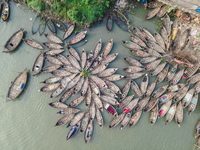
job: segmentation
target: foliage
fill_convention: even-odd
[[[51,11],[55,12],[57,15],[55,16],[58,16],[62,18],[72,20],[83,25],[84,24],[89,24],[102,20],[103,17],[107,11],[109,9],[112,7],[116,0],[47,0],[46,4],[40,0],[23,0],[27,2],[28,6],[39,11],[40,12],[44,11],[45,5],[48,10],[51,8]]]

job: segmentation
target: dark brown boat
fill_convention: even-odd
[[[34,40],[32,39],[23,39],[26,43],[27,44],[32,47],[40,50],[44,50],[43,46]]]
[[[21,28],[21,29],[16,32],[9,38],[4,46],[4,48],[3,52],[7,52],[5,53],[10,52],[11,52],[15,50],[20,43],[22,39],[23,35],[23,30],[25,30]]]
[[[6,98],[6,102],[10,101],[18,97],[23,90],[26,84],[27,80],[27,69],[26,69],[20,73],[15,79],[12,83],[11,81],[11,86],[9,88],[8,93]]]
[[[107,16],[106,25],[107,31],[110,32],[112,30],[113,24],[112,14],[110,14]]]

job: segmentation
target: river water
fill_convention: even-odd
[[[43,85],[42,83],[38,83],[51,76],[48,74],[41,74],[33,77],[30,72],[26,87],[23,93],[16,100],[6,103],[6,94],[11,82],[18,74],[20,72],[26,68],[30,71],[37,56],[41,51],[32,48],[23,42],[18,49],[13,54],[1,53],[0,58],[1,62],[0,67],[1,72],[0,89],[0,98],[1,102],[0,109],[0,128],[0,150],[7,150],[64,150],[68,149],[75,150],[79,149],[83,150],[87,149],[94,150],[98,150],[102,149],[109,150],[127,149],[143,150],[147,149],[156,150],[191,150],[196,142],[194,135],[194,129],[198,119],[200,110],[198,106],[191,116],[187,115],[187,110],[184,110],[184,119],[180,127],[176,124],[174,120],[169,124],[165,126],[165,118],[158,119],[152,127],[149,122],[149,113],[143,113],[138,123],[133,127],[120,130],[118,126],[112,129],[108,129],[109,123],[112,118],[106,111],[103,112],[104,124],[103,130],[99,128],[96,122],[95,122],[93,135],[90,143],[86,144],[84,142],[83,134],[77,133],[76,136],[68,141],[66,141],[66,136],[69,130],[70,129],[65,126],[54,127],[55,123],[63,116],[56,114],[57,110],[49,106],[48,103],[59,100],[58,98],[50,99],[50,93],[43,93],[38,91]],[[83,47],[88,52],[93,49],[96,42],[101,38],[104,46],[112,37],[114,40],[114,46],[112,50],[112,54],[118,52],[119,54],[116,60],[108,65],[111,67],[117,67],[119,68],[117,72],[119,74],[126,75],[121,69],[128,65],[122,61],[122,57],[130,56],[129,50],[121,45],[121,40],[129,40],[129,34],[123,31],[115,25],[111,33],[107,33],[105,25],[105,19],[103,22],[88,30],[87,38],[88,42],[82,47],[76,48],[79,53],[79,55]],[[38,34],[32,35],[31,30],[32,24],[36,16],[36,14],[23,8],[25,7],[18,6],[14,3],[11,3],[11,15],[8,23],[2,22],[0,24],[1,29],[0,31],[1,51],[3,51],[3,46],[9,37],[20,28],[24,28],[26,32],[26,38],[32,38],[40,42],[44,42],[47,41],[45,37]],[[138,27],[144,27],[153,33],[156,29],[156,19],[149,21],[144,20],[145,13],[144,9],[136,9],[133,24]],[[126,79],[115,82],[121,89],[126,82]],[[83,102],[78,108],[86,110]],[[58,31],[58,36],[61,38],[64,32]],[[47,28],[46,33],[50,32]],[[72,36],[66,40],[67,42]],[[63,55],[66,55],[66,50]]]

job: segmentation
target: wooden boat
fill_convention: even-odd
[[[152,49],[158,52],[159,53],[166,53],[164,49],[162,49],[162,47],[155,42],[149,41],[151,42],[147,42],[147,46]]]
[[[45,57],[45,61],[46,61],[52,64],[59,65],[63,65],[63,63],[58,59],[52,56],[48,55]]]
[[[84,81],[84,76],[81,77],[81,78],[75,86],[74,88],[73,95],[77,94],[81,89],[83,85]]]
[[[113,24],[112,14],[110,14],[107,16],[106,23],[106,27],[108,32],[110,32],[112,30]]]
[[[112,105],[118,105],[119,104],[117,100],[114,98],[107,95],[102,95],[100,96],[101,100],[102,100],[111,104]]]
[[[158,104],[157,104],[151,109],[150,114],[150,123],[151,125],[155,124],[156,121],[158,117]]]
[[[136,98],[132,100],[128,103],[128,106],[127,104],[123,110],[123,113],[125,113],[129,112],[133,110],[133,108],[135,108],[139,100],[139,98]]]
[[[135,81],[131,80],[131,88],[138,97],[142,97],[142,94],[140,89]]]
[[[85,113],[85,114],[81,122],[80,131],[80,133],[84,132],[87,128],[87,127],[89,120],[89,112]]]
[[[43,17],[40,19],[39,31],[40,37],[45,31],[47,22],[46,21]]]
[[[55,70],[50,73],[54,76],[62,76],[63,77],[71,75],[71,73],[67,71],[63,70]]]
[[[62,40],[53,34],[44,34],[47,39],[52,42],[60,44],[63,44]]]
[[[171,122],[175,115],[176,111],[176,103],[174,103],[170,108],[166,115],[166,121],[165,125]]]
[[[138,37],[134,35],[131,35],[130,40],[135,43],[144,48],[147,48],[146,44]]]
[[[77,51],[72,47],[69,46],[67,47],[69,52],[74,58],[80,62],[80,57]]]
[[[56,43],[46,42],[44,42],[43,45],[45,45],[47,48],[52,49],[62,49],[64,48],[60,45]]]
[[[32,34],[34,34],[39,30],[40,26],[40,15],[37,15],[33,23],[32,28]]]
[[[151,56],[150,57],[146,57],[142,58],[138,61],[140,61],[140,63],[145,64],[155,61],[157,58],[158,57]]]
[[[164,16],[167,12],[167,5],[163,5],[159,11],[156,15],[159,19],[160,18]]]
[[[152,93],[152,97],[155,98],[157,98],[163,94],[166,90],[168,86],[168,84],[166,85],[164,85],[158,88]]]
[[[72,120],[72,119],[75,115],[73,112],[72,114],[66,115],[60,119],[59,119],[55,125],[56,126],[60,126],[65,124]]]
[[[200,81],[200,73],[198,73],[190,77],[187,81],[189,84],[193,84],[199,81]]]
[[[183,120],[183,106],[181,101],[180,101],[177,107],[177,109],[175,115],[175,120],[179,127],[180,127],[181,124]]]
[[[51,72],[60,68],[62,66],[60,65],[49,65],[51,66],[47,66],[43,67],[41,71],[47,73]]]
[[[167,91],[175,92],[178,91],[186,85],[187,84],[181,83],[178,84],[169,86],[167,89]]]
[[[151,48],[145,48],[142,50],[150,55],[150,56],[159,58],[163,56],[158,52],[155,50]]]
[[[157,32],[154,33],[154,38],[156,39],[156,43],[161,46],[161,48],[165,50],[165,44],[163,39],[159,33]]]
[[[70,67],[71,64],[68,59],[64,56],[60,54],[58,54],[57,53],[56,58],[61,61],[64,65],[69,65]],[[62,48],[62,50],[63,50],[63,49]]]
[[[147,13],[145,19],[150,19],[154,17],[160,10],[161,7],[157,7],[153,9]]]
[[[56,56],[54,55],[58,56],[58,54],[59,54],[65,51],[63,50],[65,49],[52,49],[48,50],[44,52],[46,56],[47,55]],[[62,56],[64,57],[63,54]],[[58,57],[57,56],[57,58],[58,58]],[[70,63],[69,62],[69,64],[70,64]]]
[[[9,4],[6,2],[5,2],[2,10],[2,14],[1,17],[2,15],[2,20],[5,21],[7,21],[9,17],[10,13],[10,11]]]
[[[9,38],[4,46],[4,48],[3,52],[5,52],[5,53],[14,51],[20,43],[23,37],[23,30],[25,29],[22,28],[16,32]]]
[[[63,22],[57,21],[53,21],[52,19],[52,21],[57,28],[62,31],[65,32],[66,28],[66,26]]]
[[[81,32],[72,38],[69,43],[70,45],[75,44],[79,42],[85,38],[86,36],[87,31],[83,31]]]
[[[169,92],[165,94],[161,96],[160,95],[159,102],[161,104],[165,103],[171,100],[176,94],[176,92]]]
[[[167,74],[166,79],[167,82],[171,80],[174,76],[177,70],[178,65],[176,64],[172,66]]]
[[[75,115],[73,118],[70,123],[68,123],[67,127],[72,126],[73,126],[79,122],[84,116],[85,112],[83,112],[85,111],[81,112]]]
[[[171,105],[172,101],[173,100],[169,101],[165,103],[161,106],[159,110],[158,117],[163,117],[168,111]]]
[[[74,30],[75,26],[75,22],[71,24],[67,29],[63,36],[63,40],[67,39],[72,33]]]
[[[188,114],[191,115],[191,114],[196,108],[198,101],[198,94],[194,94],[194,95],[191,101],[190,100],[190,104],[188,106]]]
[[[135,108],[135,111],[140,111],[148,104],[150,97],[144,97],[144,98],[140,100],[137,104]]]
[[[110,52],[113,46],[113,39],[111,39],[111,40],[107,42],[103,49],[102,56],[102,58],[105,58]]]
[[[95,117],[96,110],[95,109],[95,104],[92,100],[89,107],[89,110],[90,120],[93,121]]]
[[[140,30],[144,36],[147,41],[150,42],[156,42],[156,40],[152,34],[147,30],[143,28],[143,29]]]
[[[107,64],[111,62],[116,59],[116,58],[118,55],[118,53],[112,53],[114,54],[110,54],[106,57],[102,59],[101,64]]]
[[[136,79],[144,75],[146,73],[138,72],[140,73],[135,73],[127,75],[124,76],[124,78],[129,80],[132,79]]]
[[[160,64],[154,69],[150,72],[151,77],[152,76],[155,76],[161,72],[164,68],[167,63],[165,62],[161,64]]]
[[[72,127],[68,133],[66,140],[68,140],[75,135],[78,131],[79,130],[81,121],[80,121]]]
[[[140,87],[140,89],[143,96],[146,92],[149,80],[148,74],[146,74],[142,77]]]
[[[128,66],[122,69],[125,71],[125,72],[133,74],[133,73],[137,73],[145,69],[143,68],[141,68],[137,66]]]
[[[143,65],[137,60],[131,57],[125,57],[122,59],[130,65],[133,66],[143,67]]]
[[[140,111],[136,111],[132,116],[129,123],[129,127],[130,127],[136,124],[139,120],[141,116],[142,112],[142,110]]]
[[[18,97],[23,90],[26,84],[27,80],[27,69],[26,69],[20,73],[14,80],[15,81],[11,82],[11,86],[9,88],[6,99],[6,102],[13,100]]]
[[[117,106],[118,109],[123,108],[129,104],[134,96],[135,95],[129,95],[131,96],[127,96],[122,100],[120,102]]]
[[[170,85],[174,85],[177,84],[180,80],[184,72],[184,69],[179,70],[176,74],[175,74],[170,83],[172,84]]]
[[[112,128],[118,125],[123,119],[125,115],[125,113],[121,113],[120,115],[116,116],[112,119],[110,123],[109,128]]]
[[[120,100],[123,100],[127,95],[129,91],[131,84],[131,80],[129,80],[123,87],[121,91],[122,95],[121,93]]]
[[[55,25],[50,18],[47,22],[47,26],[52,33],[55,34],[56,34],[56,29]]]
[[[106,102],[103,102],[104,107],[109,114],[113,116],[117,116],[118,114],[116,110],[113,106]]]
[[[126,41],[122,40],[122,44],[126,47],[130,49],[138,50],[142,49],[139,45],[135,43],[130,41]]]
[[[91,95],[91,89],[89,85],[87,91],[85,95],[86,95],[85,100],[85,105],[86,107],[90,106],[91,102],[91,97],[92,93]]]
[[[39,90],[42,92],[50,92],[57,89],[60,85],[60,83],[50,83],[52,84],[48,84],[44,86]]]
[[[48,104],[50,105],[50,106],[54,108],[63,109],[67,109],[69,106],[64,103],[60,102],[52,102]]]
[[[158,104],[159,100],[159,98],[155,98],[157,99],[151,99],[148,103],[144,108],[144,112],[149,112],[152,108],[153,110],[154,106]]]
[[[32,68],[32,72],[33,76],[41,72],[44,62],[44,53],[43,52],[39,54],[36,59]]]
[[[121,94],[121,92],[118,86],[111,82],[107,80],[104,80],[109,89],[115,93]]]
[[[147,57],[152,56],[146,52],[145,52],[141,50],[131,50],[129,51],[133,54],[132,55],[139,57]]]
[[[191,77],[194,73],[195,75],[195,73],[199,68],[199,66],[200,65],[196,64],[192,66],[187,68],[184,73],[183,75],[183,79],[184,79]]]
[[[95,116],[96,116],[96,120],[98,124],[101,129],[103,128],[103,118],[101,113],[99,109],[96,107],[96,111]]]
[[[86,130],[85,131],[84,137],[85,143],[88,143],[90,140],[92,136],[93,130],[93,120],[90,120]]]
[[[73,108],[67,107],[69,108],[62,109],[58,112],[57,113],[57,114],[68,115],[77,113],[81,110],[79,109]]]
[[[198,137],[200,134],[200,121],[199,121],[196,126],[195,129],[195,138],[199,138]]]
[[[73,67],[78,68],[76,69],[81,70],[81,67],[79,63],[76,59],[77,58],[75,58],[71,55],[67,55],[67,58]]]
[[[145,95],[146,96],[150,96],[152,92],[153,92],[156,85],[157,80],[154,80],[147,88]]]
[[[186,86],[177,92],[177,93],[174,97],[174,101],[177,102],[181,100],[186,94],[189,88],[189,85]]]
[[[120,129],[124,128],[129,122],[131,117],[132,112],[128,112],[128,114],[127,112],[121,123],[121,125]]]
[[[48,78],[45,80],[39,83],[46,83],[46,84],[59,82],[59,81],[63,79],[63,77],[55,76],[56,77],[52,77]]]
[[[103,78],[106,80],[113,81],[117,81],[123,78],[124,78],[124,76],[119,74],[115,74],[111,75]]]
[[[50,98],[54,98],[60,95],[65,89],[65,87],[61,84],[55,91],[54,90],[50,96]]]
[[[76,107],[78,105],[84,100],[85,96],[79,96],[79,97],[71,101],[69,104],[70,107]]]
[[[167,75],[168,74],[169,66],[170,65],[166,65],[164,69],[157,75],[157,83],[159,83],[163,81]]]
[[[25,42],[26,43],[30,46],[32,47],[40,50],[44,50],[43,46],[34,40],[32,39],[23,39]]]
[[[62,96],[60,97],[59,102],[63,102],[66,101],[70,96],[71,98],[71,96],[73,92],[74,88],[72,88],[64,92]]]
[[[186,94],[182,101],[183,108],[186,108],[190,103],[193,97],[194,91],[195,93],[195,88],[193,88],[189,90]]]

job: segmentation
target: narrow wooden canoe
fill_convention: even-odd
[[[72,38],[70,42],[68,43],[71,44],[75,44],[79,42],[85,38],[87,31],[83,31],[81,32]]]
[[[47,23],[47,21],[43,18],[41,18],[39,28],[39,34],[42,35],[45,31]]]
[[[67,39],[72,33],[73,32],[75,27],[75,23],[74,23],[70,25],[67,29],[63,36],[63,40]]]
[[[25,43],[32,47],[40,50],[44,50],[43,46],[39,43],[32,39],[22,39],[26,42]]]
[[[5,53],[9,52],[14,51],[20,43],[22,39],[23,35],[23,30],[24,30],[22,27],[21,29],[14,33],[8,40],[4,46],[4,48],[3,52],[7,52]]]
[[[2,11],[2,19],[3,21],[7,21],[9,17],[10,13],[10,11],[9,4],[6,2],[5,1]]]
[[[53,34],[44,34],[47,39],[52,42],[60,44],[63,44],[62,40]]]
[[[10,101],[18,97],[23,90],[26,84],[27,80],[27,69],[26,69],[20,73],[11,84],[11,86],[9,88],[6,99],[6,102]]]
[[[66,29],[66,27],[64,23],[59,21],[53,21],[52,19],[52,21],[58,29],[64,32]]]
[[[44,62],[44,53],[40,53],[36,59],[32,68],[32,74],[35,75],[41,72]]]
[[[32,28],[32,34],[34,34],[39,30],[40,26],[40,15],[37,15],[33,23]]]
[[[56,27],[54,23],[53,23],[51,19],[47,21],[47,26],[49,29],[53,34],[56,34]]]
[[[106,25],[107,31],[110,32],[112,30],[113,24],[112,14],[110,14],[107,16]]]
[[[46,42],[44,42],[43,45],[45,45],[47,48],[52,49],[62,49],[64,48],[60,45],[56,43]]]

